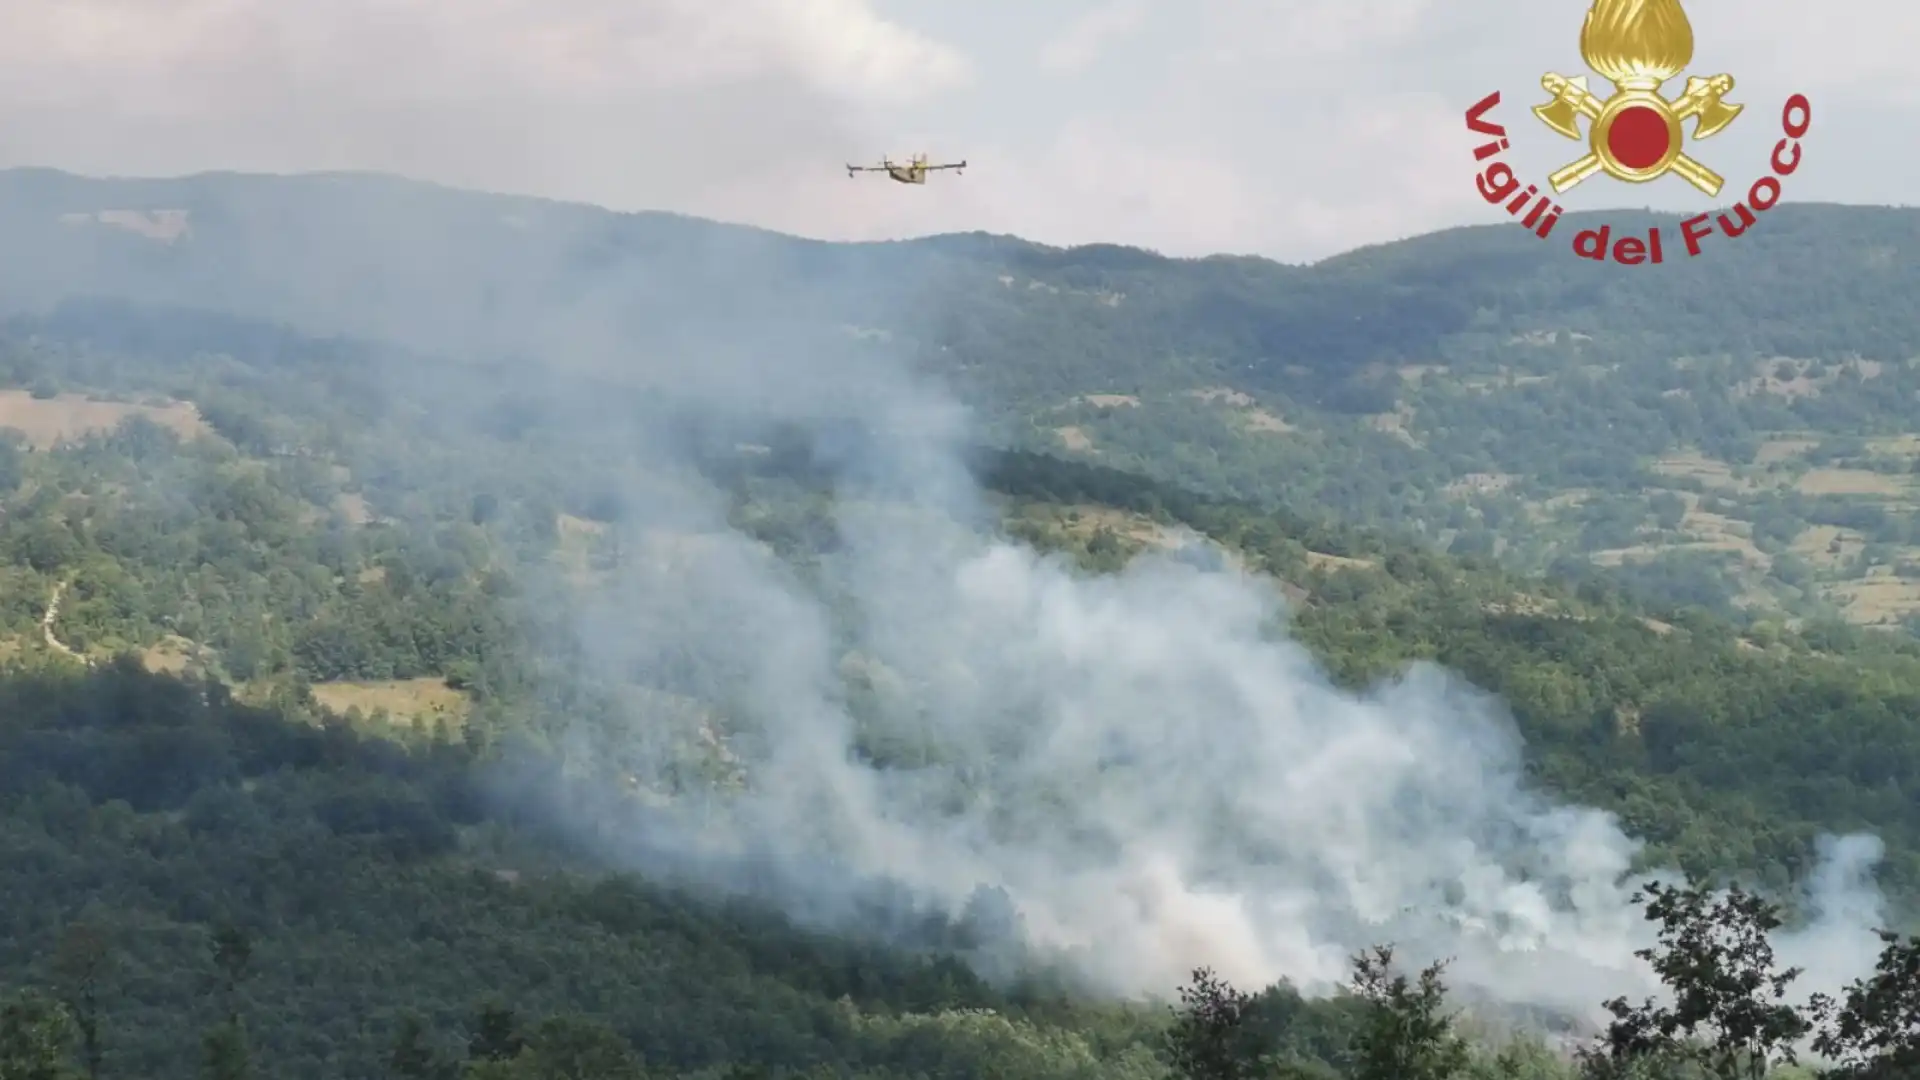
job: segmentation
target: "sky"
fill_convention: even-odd
[[[1054,244],[1127,243],[1181,256],[1226,252],[1302,261],[1451,226],[1500,220],[1477,194],[1465,109],[1496,89],[1519,171],[1532,183],[1585,152],[1531,117],[1543,72],[1580,73],[1578,0],[337,0],[0,0],[0,166],[45,165],[93,175],[160,176],[209,171],[375,170],[465,187],[595,203],[619,210],[665,209],[842,241],[985,229]],[[1729,129],[1688,151],[1728,179],[1721,199],[1708,200],[1673,175],[1643,186],[1592,179],[1561,200],[1571,210],[1607,207],[1706,208],[1738,198],[1765,172],[1785,99],[1804,92],[1815,113],[1801,168],[1785,185],[1786,200],[1888,204],[1920,202],[1920,76],[1909,56],[1920,44],[1920,6],[1900,0],[1830,0],[1819,8],[1780,0],[1689,0],[1697,74],[1732,73],[1745,112]],[[917,188],[846,173],[842,165],[920,152],[971,166]]]

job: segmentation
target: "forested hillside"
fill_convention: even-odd
[[[621,673],[648,685],[637,699],[586,661],[569,612],[516,601],[543,588],[603,588],[648,542],[608,461],[543,428],[516,375],[207,316],[93,303],[6,327],[0,420],[14,432],[3,460],[6,623],[4,968],[7,980],[67,993],[97,959],[102,1075],[189,1076],[202,1030],[219,1060],[226,970],[256,1070],[295,1077],[376,1071],[399,1040],[398,1075],[437,1075],[415,1045],[443,1060],[514,1056],[510,1020],[550,1056],[522,1062],[541,1076],[573,1075],[553,1055],[681,1076],[750,1065],[878,1076],[1162,1076],[1166,1067],[1163,1011],[1091,1004],[1069,974],[1040,968],[1008,987],[975,974],[983,926],[932,910],[910,927],[878,906],[865,934],[821,936],[776,913],[763,895],[726,906],[662,880],[601,879],[609,850],[566,823],[625,783],[632,760],[583,760],[565,741],[588,723],[626,747],[643,727],[657,760],[647,798],[685,800],[734,781],[730,720],[698,674],[663,666]],[[1649,608],[1601,580],[1553,585],[1350,528],[1042,455],[981,449],[974,464],[1011,533],[1106,574],[1142,549],[1192,547],[1178,529],[1209,536],[1292,599],[1292,630],[1342,683],[1359,688],[1417,658],[1435,659],[1505,697],[1526,740],[1529,772],[1551,792],[1617,811],[1652,865],[1741,874],[1778,887],[1806,874],[1819,833],[1868,827],[1889,842],[1885,881],[1904,896],[1920,875],[1920,816],[1902,792],[1920,753],[1910,718],[1920,691],[1920,648],[1834,623],[1760,635],[1704,614]],[[694,414],[648,395],[597,384],[587,394],[606,414],[672,417],[739,528],[800,568],[834,554],[845,498],[866,499],[840,466],[860,431]],[[1263,1046],[1319,1069],[1353,1067],[1354,999],[1310,1005],[1282,986],[1259,998]],[[1556,1075],[1538,1054],[1481,1063],[1489,1076]],[[861,750],[881,762],[902,752],[878,726]]]
[[[1920,604],[1910,523],[1920,432],[1911,419],[1920,336],[1908,299],[1920,281],[1920,211],[1789,204],[1727,253],[1630,275],[1565,257],[1501,226],[1455,230],[1296,268],[1243,257],[1177,260],[1115,246],[1054,250],[1015,239],[971,234],[900,243],[833,245],[661,214],[630,215],[361,176],[94,181],[41,170],[0,172],[0,298],[20,309],[91,294],[186,305],[478,358],[563,349],[569,364],[640,379],[622,350],[666,356],[687,348],[764,357],[882,349],[948,381],[985,414],[998,441],[1063,452],[1180,484],[1416,532],[1440,550],[1493,554],[1515,568],[1572,575],[1597,562],[1649,597],[1779,626],[1825,617],[1898,628]]]
[[[1911,385],[1912,213],[1785,206],[1731,258],[1675,267],[1684,284],[1549,260],[1502,229],[1464,230],[1303,267],[970,237],[839,247],[660,215],[626,216],[359,176],[107,182],[1,172],[0,514],[0,987],[30,991],[0,1008],[0,1076],[636,1076],[1562,1078],[1603,997],[1568,958],[1625,960],[1611,920],[1641,921],[1613,878],[1629,867],[1753,885],[1781,898],[1784,940],[1828,925],[1802,886],[1835,878],[1834,834],[1878,836],[1885,912],[1850,894],[1837,916],[1908,924],[1920,886],[1920,644],[1839,601],[1904,589],[1904,496],[1835,489],[1897,474]],[[1900,1063],[1916,1044],[1903,1025],[1912,947],[1894,941],[1887,977],[1846,999],[1835,1056]],[[1691,1051],[1690,1030],[1617,1009],[1606,1066]],[[1710,907],[1701,895],[1647,907],[1670,927],[1765,925],[1768,910]],[[1696,1075],[1735,1076],[1802,1030],[1774,1011],[1768,1029]],[[1400,937],[1398,967],[1348,970],[1343,953]],[[1410,665],[1454,671],[1498,704]]]

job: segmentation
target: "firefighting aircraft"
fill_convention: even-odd
[[[914,155],[909,164],[898,164],[885,157],[879,166],[846,166],[850,178],[861,172],[883,172],[896,182],[911,184],[925,184],[928,172],[951,169],[962,172],[968,163],[964,160],[957,163],[930,165],[925,154]]]

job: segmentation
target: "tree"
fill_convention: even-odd
[[[17,994],[0,1007],[0,1080],[72,1080],[77,1075],[69,1063],[75,1028],[71,1017],[60,1003],[28,990]]]
[[[224,1023],[209,1029],[204,1035],[202,1041],[203,1076],[208,1080],[248,1080],[251,1074],[250,1053],[243,1031],[237,1023]]]
[[[512,1033],[515,1025],[510,1011],[491,1007],[483,1012],[483,1027],[492,1030],[491,1043],[468,1059],[463,1073],[468,1080],[647,1080],[645,1065],[626,1040],[599,1021],[569,1016],[552,1017],[540,1022],[526,1039]]]
[[[529,1040],[524,1056],[531,1059],[530,1073],[538,1080],[645,1080],[645,1069],[628,1042],[602,1023],[575,1017],[560,1016],[541,1021]]]
[[[1254,1042],[1249,1023],[1253,1001],[1250,995],[1229,985],[1206,967],[1193,972],[1191,985],[1179,989],[1181,1005],[1175,1011],[1174,1022],[1167,1035],[1169,1055],[1177,1074],[1189,1080],[1238,1080],[1262,1076],[1268,1069]]]
[[[474,525],[485,525],[491,523],[499,516],[499,497],[491,492],[482,492],[474,496],[471,501],[469,519]]]
[[[230,923],[223,923],[214,930],[209,949],[216,971],[215,986],[225,1021],[206,1032],[202,1039],[203,1069],[206,1080],[246,1080],[251,1074],[250,1050],[239,1012],[239,987],[248,974],[252,956],[252,942],[243,930]]]
[[[496,1002],[488,1002],[481,1007],[477,1015],[475,1027],[469,1039],[468,1058],[469,1062],[505,1062],[515,1059],[527,1045],[520,1032],[518,1017],[514,1011]]]
[[[1813,1043],[1814,1052],[1836,1063],[1835,1069],[1823,1075],[1839,1080],[1894,1080],[1920,1074],[1920,939],[1881,931],[1884,947],[1872,977],[1854,982],[1845,992],[1830,1025]]]
[[[407,1012],[401,1016],[388,1056],[388,1067],[397,1080],[437,1080],[449,1072],[429,1043],[425,1022],[417,1013]]]
[[[1367,1016],[1355,1040],[1356,1080],[1452,1080],[1465,1074],[1471,1059],[1468,1044],[1454,1030],[1454,1017],[1444,1011],[1445,987],[1441,979],[1445,964],[1438,961],[1424,969],[1415,981],[1393,971],[1393,949],[1388,946],[1378,946],[1353,958],[1352,993],[1368,1005]]]
[[[56,946],[53,962],[54,973],[60,984],[63,1002],[73,1019],[78,1032],[84,1071],[89,1080],[101,1080],[103,1049],[99,1024],[101,984],[111,972],[114,959],[109,938],[95,923],[77,919],[65,928]]]
[[[1649,962],[1674,999],[1671,1006],[1658,1005],[1650,998],[1637,1007],[1618,997],[1604,1006],[1615,1017],[1598,1045],[1581,1052],[1583,1071],[1594,1080],[1636,1076],[1647,1069],[1691,1064],[1719,1080],[1762,1080],[1775,1064],[1795,1062],[1793,1043],[1813,1029],[1803,1012],[1784,1002],[1787,987],[1800,973],[1800,968],[1775,973],[1773,951],[1767,935],[1781,924],[1777,906],[1736,886],[1718,898],[1704,884],[1681,887],[1652,884],[1634,897],[1645,904],[1646,919],[1660,923],[1658,946],[1635,954]],[[1824,1008],[1817,998],[1808,1011]]]
[[[222,1010],[231,1026],[239,1023],[238,1003],[238,988],[247,975],[252,956],[251,941],[244,931],[230,923],[223,923],[215,929],[210,945],[212,958],[216,969],[217,989],[222,1001]]]

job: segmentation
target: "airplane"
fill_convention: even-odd
[[[885,157],[879,166],[847,166],[849,178],[860,172],[884,172],[897,182],[911,184],[925,184],[928,172],[949,169],[964,171],[967,161],[948,164],[930,165],[925,154],[914,155],[909,164],[897,164]]]

